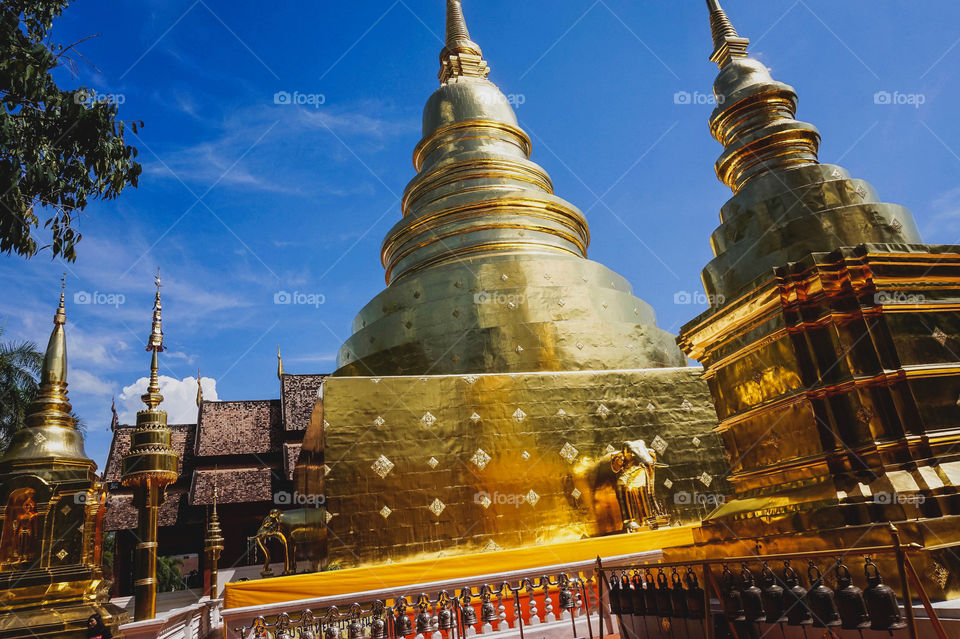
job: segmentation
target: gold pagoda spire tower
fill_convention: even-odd
[[[460,0],[446,1],[446,41],[440,55],[440,86],[427,101],[423,116],[423,138],[414,151],[413,164],[418,173],[405,189],[401,205],[402,218],[385,237],[381,253],[388,287],[362,310],[354,322],[354,333],[340,350],[338,375],[403,375],[585,370],[682,366],[686,363],[671,335],[657,328],[651,306],[633,296],[627,280],[587,257],[589,231],[586,219],[574,205],[554,195],[550,175],[530,160],[531,144],[505,95],[487,77],[489,69],[479,46],[470,37]]]
[[[163,400],[159,386],[159,353],[164,350],[162,325],[161,282],[159,271],[155,281],[156,289],[151,332],[148,338],[146,350],[151,352],[150,375],[145,395],[140,396],[147,408],[137,413],[135,430],[131,433],[130,452],[123,458],[122,485],[134,487],[134,502],[139,511],[138,533],[139,541],[136,548],[136,563],[134,587],[135,597],[135,620],[154,618],[156,606],[156,573],[158,516],[165,486],[175,481],[178,475],[178,456],[171,446],[171,432],[167,426],[167,413],[159,407]]]
[[[53,322],[54,326],[44,356],[37,394],[28,408],[23,428],[17,430],[6,453],[0,459],[0,531],[0,637],[86,637],[86,617],[97,612],[114,631],[125,616],[121,609],[109,603],[109,583],[101,569],[103,503],[104,493],[96,475],[96,463],[85,455],[82,435],[76,427],[67,390],[66,318],[63,285]]]
[[[888,543],[885,528],[874,523],[895,521],[909,540],[931,546],[957,542],[957,508],[945,497],[960,485],[959,437],[956,430],[959,364],[950,343],[960,326],[955,310],[960,294],[960,247],[923,245],[910,210],[879,201],[874,187],[840,167],[819,162],[820,135],[815,126],[795,120],[798,98],[793,88],[773,79],[765,66],[748,54],[749,40],[740,36],[717,0],[707,0],[714,46],[711,58],[720,68],[714,87],[718,105],[710,118],[710,132],[725,148],[716,164],[717,175],[735,194],[720,210],[720,225],[710,237],[715,258],[703,269],[703,283],[715,304],[683,328],[678,342],[686,354],[702,363],[719,419],[735,495],[706,519],[698,535],[708,552],[750,553],[760,537],[769,552]],[[816,531],[816,541],[803,537],[804,531]],[[956,565],[949,557],[937,556],[943,564]]]

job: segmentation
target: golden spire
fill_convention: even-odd
[[[196,400],[197,406],[199,409],[203,401],[202,380],[199,367],[198,369],[197,384],[198,386]]]
[[[439,74],[441,84],[446,83],[451,79],[463,76],[486,78],[490,71],[479,46],[471,40],[464,16],[460,0],[447,0],[446,33],[446,40],[445,45],[440,55],[441,68]]]
[[[277,352],[277,358],[278,362],[277,371],[277,375],[278,379],[282,380],[284,373],[282,358],[279,345],[278,343]]]
[[[714,46],[714,51],[710,59],[722,68],[727,65],[732,57],[746,57],[749,39],[740,37],[728,16],[717,0],[706,0],[710,13],[710,20]]]
[[[67,357],[64,326],[66,322],[65,307],[65,275],[61,280],[61,291],[58,306],[53,319],[54,328],[49,339],[42,366],[38,393],[28,409],[25,423],[27,427],[50,425],[71,428],[75,428],[75,421],[71,413],[72,408],[67,393]]]
[[[719,300],[734,300],[758,278],[772,273],[773,269],[799,260],[813,252],[831,252],[838,247],[872,243],[908,244],[921,242],[911,213],[902,207],[877,201],[876,190],[839,167],[819,162],[820,133],[814,125],[796,119],[798,96],[793,87],[775,80],[762,62],[747,54],[748,39],[740,37],[718,0],[707,0],[715,49],[711,59],[721,66],[713,87],[717,105],[710,118],[710,133],[725,148],[716,163],[717,176],[736,194],[721,210],[721,225],[712,235],[711,241],[715,257],[702,272],[708,295]]]
[[[156,291],[153,312],[152,326],[146,347],[146,351],[152,351],[151,368],[150,377],[146,393],[140,397],[150,410],[155,410],[163,400],[163,396],[159,393],[158,353],[165,350],[163,343],[161,294],[160,290],[162,281],[158,270],[155,280]]]

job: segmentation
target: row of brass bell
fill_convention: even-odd
[[[609,591],[611,612],[616,615],[653,616],[665,618],[678,618],[703,619],[705,614],[704,593],[692,568],[688,568],[685,588],[679,573],[675,567],[670,581],[661,568],[655,579],[649,569],[642,577],[636,570],[631,577],[625,573],[619,577],[612,575],[609,582]]]
[[[724,612],[734,621],[763,622],[773,624],[786,623],[792,626],[812,626],[820,628],[840,627],[847,630],[858,630],[868,627],[873,630],[892,631],[907,627],[900,615],[895,592],[884,583],[875,564],[867,558],[864,569],[868,586],[864,592],[854,584],[849,569],[838,559],[836,567],[838,589],[836,593],[824,583],[823,575],[814,562],[809,561],[808,576],[811,586],[809,590],[804,588],[795,569],[786,561],[780,578],[764,561],[760,577],[762,588],[756,584],[753,574],[744,563],[739,580],[725,565],[720,578]]]

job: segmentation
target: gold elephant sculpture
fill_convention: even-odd
[[[656,468],[667,467],[658,461],[656,451],[647,447],[643,440],[625,441],[617,450],[612,450],[598,458],[582,457],[574,468],[573,477],[575,486],[583,497],[586,507],[592,512],[594,525],[593,535],[600,535],[662,527],[669,524],[670,517],[656,498],[654,489]]]
[[[272,540],[279,541],[283,550],[284,564],[282,575],[296,574],[296,568],[298,547],[310,561],[313,570],[322,570],[326,561],[326,531],[323,508],[304,508],[284,511],[272,509],[263,521],[257,533],[253,538],[266,558],[260,576],[269,577],[275,575],[270,567],[271,555],[268,544]]]

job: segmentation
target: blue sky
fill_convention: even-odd
[[[196,369],[202,368],[207,397],[250,399],[278,397],[275,350],[281,344],[287,373],[330,372],[354,314],[385,285],[378,254],[382,238],[399,217],[398,197],[413,174],[410,155],[419,139],[420,110],[435,87],[445,3],[441,0],[291,1],[242,3],[214,0],[151,0],[126,9],[103,2],[75,3],[55,26],[55,40],[65,44],[98,33],[78,48],[98,69],[81,64],[78,78],[62,72],[60,83],[118,97],[121,117],[147,122],[139,137],[132,139],[144,168],[140,187],[111,202],[91,204],[82,219],[79,260],[65,267],[44,252],[31,260],[0,256],[0,318],[8,337],[46,343],[62,271],[67,270],[71,399],[89,426],[87,450],[101,467],[109,449],[110,396],[116,395],[125,422],[137,408],[139,391],[128,388],[146,374],[153,271],[163,269],[167,352],[162,357],[171,421],[193,421]],[[730,193],[715,177],[713,164],[721,148],[707,133],[708,97],[715,74],[703,1],[612,0],[466,0],[465,9],[473,38],[483,47],[494,80],[517,104],[517,115],[534,142],[534,159],[551,173],[557,193],[585,211],[593,233],[589,256],[624,275],[657,311],[660,325],[674,333],[704,306],[674,303],[677,292],[702,292],[698,272],[711,257],[708,238]],[[949,0],[909,1],[727,0],[726,7],[755,54],[801,94],[798,118],[817,124],[823,135],[821,161],[841,164],[876,185],[883,199],[911,207],[927,243],[960,243],[960,123],[955,116],[960,98],[960,5]],[[318,305],[275,305],[274,296],[281,291],[315,296]],[[304,105],[274,104],[280,91],[318,97]],[[876,92],[896,93],[912,104],[876,104]],[[692,104],[677,104],[676,93],[689,92]],[[77,292],[98,303],[75,303]]]

